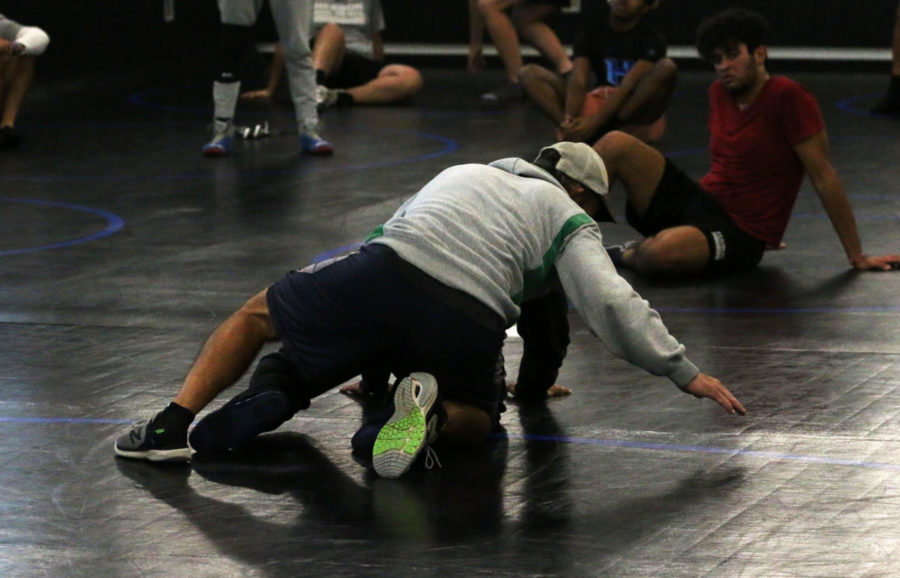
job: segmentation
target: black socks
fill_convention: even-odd
[[[152,421],[152,425],[153,429],[161,428],[169,432],[176,431],[186,432],[188,428],[193,421],[195,416],[193,412],[177,404],[173,401],[155,416]]]

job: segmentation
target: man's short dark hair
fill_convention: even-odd
[[[765,39],[769,27],[767,22],[759,13],[741,8],[730,8],[706,19],[699,26],[696,33],[696,46],[701,57],[708,60],[712,60],[716,50],[725,50],[741,44],[746,44],[749,53],[765,43]]]

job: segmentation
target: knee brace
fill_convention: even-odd
[[[294,367],[293,362],[281,351],[264,356],[260,359],[255,370],[251,376],[249,390],[278,390],[286,394],[294,404],[296,410],[309,408],[310,402],[310,396],[300,376]]]
[[[215,79],[220,82],[234,82],[238,80],[252,44],[253,36],[251,27],[239,25],[222,24],[221,45],[219,56],[219,63]]]

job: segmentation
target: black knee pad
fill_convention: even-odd
[[[304,383],[294,367],[293,362],[281,351],[264,356],[260,359],[250,379],[249,390],[277,390],[283,392],[291,399],[297,410],[309,408],[310,402],[310,397]]]
[[[221,82],[233,82],[238,80],[252,46],[253,40],[252,28],[247,26],[222,24],[221,45],[219,55],[219,63],[215,78]]]

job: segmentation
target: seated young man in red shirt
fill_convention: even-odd
[[[610,181],[621,180],[628,195],[627,221],[646,237],[641,242],[609,249],[616,263],[645,275],[671,275],[733,271],[757,266],[767,248],[779,248],[805,174],[810,179],[832,223],[852,267],[861,270],[885,270],[900,267],[900,255],[870,256],[863,253],[853,212],[840,179],[829,158],[829,146],[823,118],[814,96],[798,83],[782,76],[770,76],[766,68],[765,20],[755,12],[734,7],[703,21],[697,32],[698,52],[713,64],[718,78],[709,88],[711,169],[697,184],[657,151],[632,136],[617,131],[608,133],[593,146],[605,161]]]

